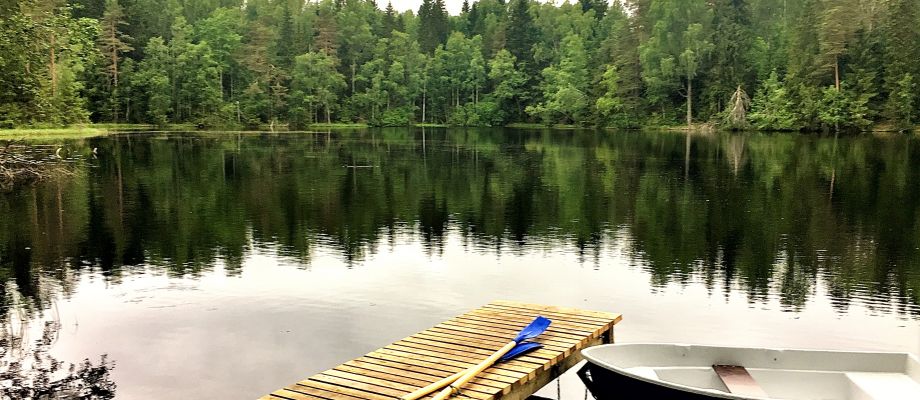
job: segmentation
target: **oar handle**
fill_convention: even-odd
[[[433,383],[428,385],[402,397],[401,400],[416,400],[421,398],[452,383],[463,376],[468,370],[462,370],[462,371]]]
[[[468,369],[466,373],[435,396],[432,400],[445,400],[453,394],[459,391],[460,387],[461,387],[473,379],[477,375],[489,367],[513,348],[517,345],[517,342],[511,341],[488,358],[475,366]]]

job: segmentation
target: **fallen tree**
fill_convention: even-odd
[[[55,177],[71,175],[73,171],[73,160],[66,159],[62,156],[60,147],[45,145],[32,145],[21,142],[10,141],[0,146],[0,186],[7,187],[16,184],[31,183]]]

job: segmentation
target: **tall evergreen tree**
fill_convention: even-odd
[[[712,36],[711,67],[704,71],[702,98],[702,106],[709,115],[714,115],[726,109],[727,103],[739,85],[743,90],[753,92],[754,71],[751,53],[755,45],[750,22],[750,11],[746,0],[713,0],[713,31],[717,33]]]
[[[918,121],[913,115],[920,115],[920,96],[916,89],[920,79],[920,23],[920,3],[913,0],[887,0],[888,8],[883,29],[886,38],[885,47],[885,67],[884,78],[885,90],[888,94],[885,109],[885,115],[901,129],[906,129]],[[907,103],[912,103],[912,107],[904,107]]]
[[[533,19],[530,14],[530,0],[512,0],[510,6],[508,17],[507,29],[505,35],[505,48],[514,56],[525,71],[531,73],[535,72],[535,65],[533,61],[533,47],[537,39],[537,31],[534,25]]]
[[[418,31],[419,43],[422,50],[431,55],[437,47],[446,42],[450,29],[447,14],[443,0],[423,0],[418,13],[419,26]]]
[[[102,53],[104,57],[105,73],[108,78],[110,93],[110,102],[112,109],[111,116],[115,122],[119,122],[119,103],[118,94],[120,69],[118,64],[122,59],[122,54],[134,49],[127,43],[131,39],[121,31],[121,26],[127,25],[123,9],[116,0],[106,0],[105,9],[101,21],[101,30],[98,42]]]

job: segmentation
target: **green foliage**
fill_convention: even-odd
[[[324,110],[326,123],[331,123],[332,109],[339,98],[339,91],[346,89],[346,83],[343,75],[337,72],[333,58],[322,53],[310,52],[295,58],[292,82],[291,103],[291,121],[297,121],[298,126],[316,121],[315,115],[320,109]]]
[[[913,75],[909,74],[905,74],[897,83],[895,90],[891,93],[890,98],[889,112],[896,116],[894,119],[897,129],[903,131],[908,131],[913,129],[913,125],[917,120],[916,115],[916,109],[918,85]]]
[[[841,90],[832,86],[824,89],[818,113],[818,119],[826,128],[835,130],[848,129],[864,130],[871,124],[871,120],[867,118],[869,110],[867,105],[873,95],[855,90],[847,82],[843,82]]]
[[[793,105],[788,92],[783,83],[779,79],[778,73],[774,70],[770,75],[768,79],[763,82],[761,87],[753,98],[749,118],[754,127],[763,130],[794,130],[797,126],[797,122],[796,117],[793,111]]]
[[[530,0],[484,0],[468,3],[461,15],[448,17],[443,0],[424,0],[417,14],[364,0],[321,0],[316,2],[213,0],[98,0],[74,2],[81,10],[36,0],[21,0],[3,6],[0,38],[0,125],[62,124],[86,122],[187,123],[302,126],[318,118],[388,125],[401,121],[486,125],[533,121],[631,127],[723,118],[740,108],[728,101],[738,87],[755,94],[751,119],[754,128],[820,130],[844,121],[845,129],[865,129],[881,121],[907,130],[920,112],[920,95],[914,87],[920,72],[920,3],[910,0],[711,0],[615,0],[606,8],[603,1],[587,0],[557,4]],[[334,83],[336,99],[325,105],[292,94],[305,86],[294,58],[304,54],[324,55],[346,87]],[[822,90],[831,84],[843,92],[843,99]],[[477,106],[487,100],[498,108],[493,112]]]
[[[591,104],[587,95],[589,82],[586,70],[587,59],[582,39],[578,36],[573,34],[566,37],[562,44],[562,57],[558,65],[547,67],[543,72],[544,82],[542,86],[543,96],[546,101],[526,108],[528,113],[539,118],[546,124],[565,123],[583,124],[587,122],[587,113]]]

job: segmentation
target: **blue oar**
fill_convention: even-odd
[[[402,400],[415,400],[425,396],[434,391],[448,386],[433,399],[443,399],[458,391],[460,387],[468,382],[484,370],[496,362],[504,362],[541,347],[541,344],[525,341],[534,338],[546,331],[552,321],[544,317],[539,316],[527,326],[510,342],[484,361],[471,368],[457,373],[413,392],[402,397]]]

